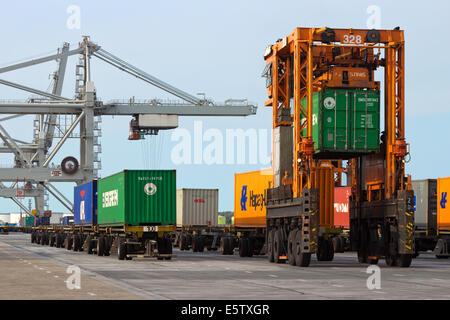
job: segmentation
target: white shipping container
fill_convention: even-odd
[[[177,202],[177,227],[186,226],[218,226],[218,189],[178,189],[176,194]]]

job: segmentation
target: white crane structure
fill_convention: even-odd
[[[101,116],[133,116],[130,125],[130,140],[142,139],[144,134],[156,134],[163,129],[172,129],[178,126],[178,116],[245,116],[255,114],[257,107],[248,103],[246,99],[240,100],[229,99],[223,103],[217,103],[191,95],[135,67],[106,51],[85,36],[77,48],[71,50],[69,44],[65,42],[56,54],[15,64],[0,68],[0,74],[11,71],[51,61],[57,60],[57,69],[53,76],[53,84],[51,93],[1,79],[0,84],[29,92],[40,97],[21,101],[0,102],[0,114],[7,115],[0,119],[0,153],[14,153],[14,168],[0,168],[0,197],[11,198],[27,215],[32,213],[17,198],[32,197],[35,201],[35,214],[39,216],[44,214],[44,196],[47,191],[51,194],[69,210],[73,212],[73,203],[52,183],[67,182],[84,183],[97,178],[100,167],[98,157],[101,147],[98,137]],[[138,103],[133,99],[105,103],[97,99],[96,91],[91,76],[90,57],[95,57],[113,66],[169,93],[183,100],[171,103],[156,99]],[[12,138],[1,123],[24,115],[37,115],[34,124],[34,137],[31,143]],[[76,68],[76,81],[75,96],[72,100],[61,96],[68,57],[78,54],[79,58]],[[48,165],[69,137],[79,139],[80,158],[67,157],[55,168]],[[58,125],[58,120],[65,116],[66,126]],[[74,130],[78,126],[79,135],[74,136]],[[53,145],[54,138],[60,139]]]

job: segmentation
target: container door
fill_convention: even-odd
[[[352,122],[352,150],[360,152],[364,152],[379,151],[379,146],[380,122],[379,118],[380,114],[379,93],[377,92],[364,90],[366,91],[354,91],[352,101],[353,107]]]
[[[322,93],[322,102],[320,108],[320,117],[322,122],[323,130],[318,134],[322,136],[323,149],[331,151],[347,151],[349,148],[349,143],[350,133],[349,129],[350,125],[350,109],[351,107],[349,94],[347,90],[328,90]]]

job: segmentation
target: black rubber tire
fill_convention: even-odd
[[[60,234],[58,233],[56,233],[55,238],[55,246],[56,248],[60,248]]]
[[[220,242],[220,253],[221,255],[225,255],[227,254],[225,248],[226,250],[226,242],[225,237],[221,237]]]
[[[248,238],[242,237],[243,238],[239,238],[239,256],[242,257],[247,257],[249,249],[248,244],[249,246]]]
[[[199,236],[198,239],[198,252],[204,252],[205,244],[205,238],[203,236]]]
[[[340,247],[341,243],[339,237],[340,236],[336,236],[331,239],[333,247],[335,253],[337,253],[341,251],[341,245]]]
[[[327,249],[327,253],[325,262],[326,261],[333,261],[334,257],[334,249],[333,244],[330,238],[326,241]]]
[[[110,256],[111,246],[112,246],[111,239],[110,237],[106,236],[103,241],[104,241],[104,245],[103,254],[105,256]]]
[[[173,250],[173,245],[171,240],[169,236],[167,234],[164,238],[166,250],[166,254],[172,254]],[[166,256],[166,260],[168,260],[167,258]]]
[[[79,251],[80,243],[80,235],[76,234],[73,237],[73,248],[72,248],[74,252],[75,252]]]
[[[47,234],[45,233],[43,233],[41,239],[41,245],[46,245],[47,243]]]
[[[302,232],[303,231],[299,230],[295,233],[295,237],[294,239],[295,243],[294,248],[295,249],[294,253],[296,266],[301,267],[307,267],[310,265],[311,257],[311,253],[303,253],[302,250]]]
[[[228,236],[227,239],[227,245],[228,251],[228,255],[233,255],[234,253],[234,249],[235,247],[234,242],[234,238],[232,236]]]
[[[410,266],[412,262],[412,254],[400,254],[398,260],[398,264],[400,267],[405,268],[410,267]]]
[[[186,240],[186,236],[185,235],[181,235],[179,241],[179,249],[182,251],[186,250],[185,249]]]
[[[87,244],[87,252],[88,254],[92,254],[93,252],[93,247],[92,238],[91,236],[87,236],[86,240]]]
[[[248,247],[247,257],[252,257],[254,253],[254,245],[255,239],[251,237],[249,237],[248,239],[247,237]]]
[[[283,252],[283,248],[281,230],[279,229],[275,232],[274,236],[273,249],[274,262],[277,263],[282,263],[286,261],[284,260],[279,258],[280,256],[286,254]]]
[[[399,265],[398,256],[396,255],[386,255],[385,260],[387,266],[391,267],[395,267]]]
[[[97,256],[103,256],[104,254],[104,247],[105,245],[103,236],[99,236],[97,240]]]
[[[124,260],[126,258],[127,252],[126,244],[124,240],[124,239],[119,238],[118,243],[118,259],[120,260]]]
[[[269,262],[274,262],[274,249],[273,245],[274,239],[275,230],[273,229],[272,229],[268,232],[267,241],[267,253]]]
[[[368,257],[365,248],[361,248],[357,251],[358,261],[358,262],[363,264],[368,263]]]
[[[449,259],[450,257],[449,256],[437,255],[436,254],[436,258],[439,259]]]
[[[290,265],[294,266],[296,265],[295,256],[295,240],[296,230],[291,230],[288,237],[287,252],[288,262]]]
[[[340,236],[338,237],[340,244],[340,249],[339,253],[344,253],[345,251],[345,247],[346,241],[344,237]]]
[[[199,243],[199,238],[198,236],[194,236],[192,240],[192,248],[193,252],[197,252],[198,251]]]
[[[55,234],[53,233],[49,233],[48,236],[48,244],[50,247],[54,247],[55,245]]]
[[[329,254],[328,252],[329,248],[328,241],[321,237],[318,242],[317,252],[316,253],[317,261],[327,261],[327,258]]]
[[[64,158],[61,163],[61,170],[65,173],[69,175],[75,174],[79,167],[79,164],[77,159],[71,156]],[[67,167],[67,163],[69,162],[71,162],[75,165],[71,168]]]
[[[70,235],[67,235],[66,240],[67,238],[67,243],[65,247],[67,250],[71,250],[72,249],[73,241],[72,235],[68,234]]]

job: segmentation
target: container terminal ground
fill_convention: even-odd
[[[317,263],[314,256],[309,268],[293,267],[287,264],[268,264],[265,256],[256,256],[249,258],[242,258],[236,253],[232,256],[223,256],[216,252],[197,253],[174,250],[174,258],[170,261],[159,261],[155,259],[135,259],[131,261],[120,261],[114,256],[102,257],[39,245],[30,243],[30,234],[10,233],[0,236],[0,299],[160,299],[295,299],[450,299],[450,261],[437,259],[432,254],[421,254],[418,258],[414,259],[410,268],[388,268],[383,261],[379,263],[381,270],[381,289],[368,290],[366,283],[370,275],[366,272],[369,265],[359,264],[355,253],[349,252],[335,255],[334,261]],[[81,269],[80,289],[68,289],[66,283],[70,275],[66,271],[68,267],[75,265]]]

